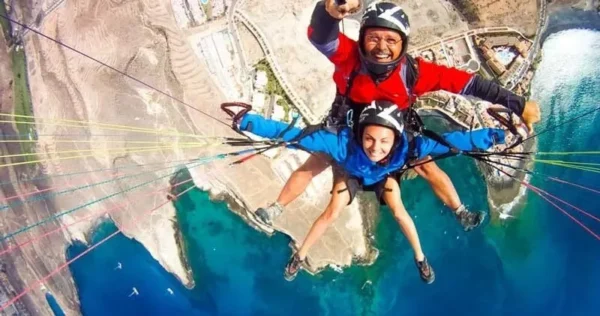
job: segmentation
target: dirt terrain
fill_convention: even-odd
[[[539,8],[538,0],[445,0],[441,2],[449,2],[460,12],[464,20],[469,23],[469,28],[475,28],[495,26],[506,26],[511,27],[520,31],[526,36],[534,36],[538,20],[538,16],[537,12]]]

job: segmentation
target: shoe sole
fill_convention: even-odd
[[[426,284],[430,284],[434,282],[435,280],[435,272],[431,265],[429,264],[428,263],[428,267],[429,269],[431,274],[429,278],[428,278],[422,274],[422,272],[418,266],[417,264],[417,268],[419,272],[419,275],[422,281],[426,283]]]
[[[431,277],[429,279],[425,278],[422,278],[423,281],[427,284],[432,284],[435,280],[435,273],[432,268],[431,272],[432,271]]]
[[[255,220],[259,223],[265,226],[272,228],[272,223],[267,222],[262,219],[262,217],[255,212],[251,212]]]
[[[486,217],[486,213],[482,213],[481,220],[475,225],[468,226],[463,229],[466,231],[470,231],[480,226],[485,221]]]

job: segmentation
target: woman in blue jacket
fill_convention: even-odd
[[[313,224],[298,252],[292,255],[285,269],[286,280],[293,280],[304,262],[311,246],[322,236],[329,225],[334,221],[345,206],[351,203],[358,190],[374,191],[380,202],[388,205],[413,249],[417,268],[423,281],[430,283],[434,282],[435,275],[422,250],[414,223],[404,207],[401,199],[398,173],[401,173],[412,159],[419,160],[429,155],[436,156],[444,154],[453,149],[431,139],[417,135],[410,146],[408,135],[404,133],[403,114],[395,104],[385,101],[374,101],[371,105],[365,108],[360,115],[357,136],[353,135],[351,128],[345,126],[335,133],[325,130],[320,130],[297,139],[303,130],[296,128],[289,128],[287,124],[263,118],[259,115],[247,113],[238,116],[239,130],[249,132],[258,136],[271,139],[280,139],[294,143],[289,147],[297,147],[312,153],[324,153],[330,156],[337,165],[335,169],[341,175],[335,177],[331,200],[326,209]],[[460,151],[487,150],[495,144],[504,144],[504,129],[484,128],[478,130],[463,132],[453,132],[442,135],[445,140]],[[468,219],[477,218],[476,222],[478,226],[484,220],[484,213],[476,213],[468,212],[456,216]]]

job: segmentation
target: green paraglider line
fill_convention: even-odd
[[[169,173],[154,180],[147,181],[122,191],[117,192],[101,198],[91,201],[87,203],[63,212],[54,215],[30,225],[26,226],[7,234],[0,238],[0,242],[48,222],[79,210],[83,209],[88,206],[98,203],[113,197],[130,191],[172,175],[174,173]],[[200,158],[186,165],[192,165],[188,168],[193,168],[203,164],[222,159],[246,154],[258,150],[265,149],[263,148],[252,148],[234,152],[220,154],[208,157]]]

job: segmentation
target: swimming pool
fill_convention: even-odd
[[[495,52],[496,59],[502,63],[502,65],[506,66],[510,64],[514,59],[517,55],[512,47],[505,46],[501,46],[499,47],[495,47],[493,48]]]

